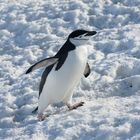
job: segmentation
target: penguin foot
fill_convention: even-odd
[[[80,102],[78,103],[77,103],[73,105],[67,104],[67,105],[70,111],[71,110],[76,109],[81,106],[83,106],[84,102]]]
[[[39,113],[41,114],[38,114],[37,119],[38,117],[39,121],[43,121],[44,120],[46,116],[43,115],[43,113]]]
[[[41,121],[42,121],[47,117],[48,117],[50,116],[46,114],[44,115],[43,113],[39,113],[41,114],[38,114],[37,118]]]

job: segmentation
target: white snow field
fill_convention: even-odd
[[[0,0],[0,140],[15,140],[73,140],[140,140],[140,0],[45,0]],[[27,75],[25,73],[30,66],[41,59],[52,56],[57,52],[66,40],[69,33],[77,29],[95,30],[99,33],[89,41],[89,63],[92,71],[88,79],[83,77],[78,87],[75,87],[73,99],[74,102],[83,101],[85,102],[84,106],[75,110],[69,111],[66,106],[61,103],[49,106],[46,111],[50,116],[43,121],[39,121],[36,114],[31,113],[38,103],[38,89],[41,76],[44,68]]]

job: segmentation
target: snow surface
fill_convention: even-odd
[[[24,140],[30,139],[37,140],[86,140],[140,140],[140,0],[49,0],[45,1],[41,0],[0,0],[0,139],[15,140],[19,139]],[[67,107],[60,103],[55,105],[49,106],[46,112],[51,115],[40,123],[35,115],[30,112],[36,107],[38,100],[38,88],[41,75],[44,69],[37,70],[31,74],[25,75],[25,71],[34,63],[44,58],[49,57],[55,54],[65,41],[69,33],[76,29],[94,30],[98,31],[97,36],[92,39],[89,44],[89,61],[92,71],[90,75],[87,79],[83,78],[80,84],[74,91],[74,102],[85,101],[84,106],[72,111],[68,111]]]

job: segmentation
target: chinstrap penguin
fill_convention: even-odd
[[[39,68],[44,66],[46,67],[42,75],[40,84],[39,89],[39,98],[38,107],[32,112],[36,112],[38,109],[38,116],[39,120],[43,120],[45,117],[43,114],[44,110],[46,109],[48,105],[59,102],[64,102],[68,107],[71,110],[83,105],[84,103],[85,102],[81,102],[74,104],[72,104],[73,89],[79,83],[83,73],[86,78],[90,73],[90,67],[87,61],[88,56],[86,43],[92,36],[96,34],[96,31],[76,30],[69,35],[67,40],[64,44],[56,54],[55,56],[48,58],[42,60],[33,65],[27,70],[26,74],[31,72]]]

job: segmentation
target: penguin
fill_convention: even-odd
[[[80,29],[82,30],[76,30],[71,33],[70,34],[64,44],[59,50],[53,57],[46,58],[36,63],[29,68],[26,72],[26,74],[27,74],[41,67],[46,67],[42,75],[40,84],[39,89],[39,94],[38,105],[33,112],[33,113],[37,111],[38,109],[38,117],[39,121],[44,120],[45,116],[43,113],[47,107],[51,104],[55,103],[62,102],[68,106],[69,110],[75,109],[81,106],[83,106],[84,102],[80,102],[73,104],[72,103],[72,99],[74,87],[76,87],[80,81],[80,80],[83,74],[86,77],[88,77],[90,73],[91,72],[90,67],[87,61],[88,55],[87,49],[88,49],[86,45],[89,39],[97,33],[96,31],[88,31],[84,30]]]

